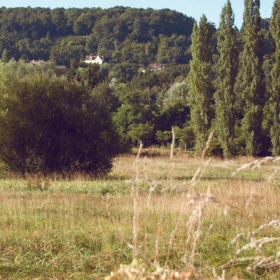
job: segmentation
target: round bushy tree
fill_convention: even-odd
[[[115,129],[105,100],[93,94],[76,81],[69,81],[64,77],[59,77],[40,74],[36,74],[19,79],[15,77],[2,75],[0,81],[0,159],[9,166],[11,170],[24,174],[29,173],[42,173],[47,174],[57,172],[65,173],[78,172],[83,172],[95,174],[104,174],[110,170],[112,158],[121,152],[119,137]]]

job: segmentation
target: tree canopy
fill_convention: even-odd
[[[76,172],[84,172],[94,174],[103,174],[109,171],[112,166],[112,158],[122,151],[120,143],[120,138],[113,123],[105,100],[92,93],[80,83],[76,81],[68,81],[66,76],[58,77],[54,75],[50,76],[45,73],[37,73],[20,78],[2,72],[0,80],[0,159],[14,171],[24,173],[38,173],[47,174],[55,172],[65,174]]]

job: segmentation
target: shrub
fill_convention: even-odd
[[[106,100],[98,98],[76,81],[69,81],[64,77],[49,76],[44,74],[34,74],[21,79],[7,75],[2,75],[0,79],[0,159],[9,166],[11,170],[24,174],[29,173],[49,173],[60,172],[64,173],[75,172],[82,172],[98,174],[104,174],[110,170],[112,157],[116,156],[120,150],[119,137],[114,127],[110,114],[106,105]]]

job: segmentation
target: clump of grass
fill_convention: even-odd
[[[190,270],[190,272],[179,272],[175,271],[165,268],[158,267],[153,271],[149,271],[149,268],[143,263],[134,260],[130,265],[120,265],[120,267],[116,272],[112,272],[110,276],[105,277],[105,280],[126,280],[130,279],[139,280],[143,279],[150,280],[187,280],[192,279],[193,274]]]
[[[47,177],[43,179],[43,177],[41,177],[38,175],[33,175],[35,176],[31,176],[27,177],[26,181],[27,183],[27,189],[30,191],[34,191],[38,190],[42,191],[46,191],[49,189],[51,182],[50,178]]]
[[[264,224],[255,230],[251,232],[243,232],[239,233],[236,237],[231,240],[230,245],[237,244],[237,249],[235,253],[235,257],[227,262],[227,263],[221,266],[221,268],[225,268],[232,267],[243,262],[246,266],[246,270],[249,272],[256,272],[258,269],[273,270],[280,267],[280,251],[279,247],[280,235],[280,220],[274,220],[266,224]],[[241,246],[240,245],[242,239],[245,239],[247,242]],[[243,255],[243,258],[238,256]],[[267,235],[269,232],[270,236]]]
[[[260,169],[263,166],[268,163],[275,163],[279,161],[280,161],[280,157],[273,157],[269,156],[262,159],[256,159],[251,162],[243,164],[243,165],[235,170],[231,175],[232,177],[236,176],[236,174],[246,169],[252,169],[254,172],[256,169]],[[268,177],[268,181],[270,182],[274,179],[275,175],[279,172],[280,168],[280,167],[276,167],[273,173]]]

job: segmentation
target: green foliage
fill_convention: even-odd
[[[157,108],[155,102],[155,92],[148,90],[143,91],[126,88],[119,92],[119,98],[122,105],[117,111],[114,115],[114,120],[118,125],[118,129],[121,135],[123,135],[128,140],[137,141],[141,140],[144,141],[149,140],[153,140],[154,132],[155,120],[157,112]]]
[[[169,143],[172,139],[172,132],[170,131],[156,131],[156,140],[163,146],[167,144],[168,141]]]
[[[54,62],[59,65],[64,65],[68,67],[70,66],[70,60],[74,58],[76,61],[80,61],[81,56],[85,56],[85,54],[83,46],[79,45],[73,45],[75,46],[70,45],[66,46],[62,45],[64,46],[55,46],[51,49],[50,56],[50,60]]]
[[[2,53],[2,62],[6,63],[7,61],[8,63],[8,53],[7,49],[4,49]]]
[[[190,118],[190,110],[187,104],[187,92],[188,94],[186,82],[181,82],[179,83],[175,83],[166,91],[162,91],[158,93],[157,98],[157,104],[159,108],[160,114],[158,123],[158,127],[162,130],[170,130],[172,126],[178,126],[182,127]]]
[[[192,35],[192,42],[191,49],[192,59],[190,63],[190,71],[187,78],[188,92],[188,104],[190,108],[191,120],[191,126],[195,135],[195,149],[197,153],[201,154],[205,146],[206,141],[208,137],[208,133],[211,123],[211,111],[213,90],[211,72],[211,63],[212,55],[211,36],[212,38],[211,26],[203,14],[198,27],[195,22]]]
[[[103,82],[105,80],[106,76],[104,72],[102,70],[99,65],[94,63],[90,63],[87,68],[86,71],[86,83],[89,89],[92,89]]]
[[[160,36],[160,41],[158,47],[158,51],[157,56],[156,58],[158,63],[168,63],[172,64],[177,63],[186,63],[188,62],[186,54],[187,53],[187,49],[189,46],[189,42],[187,37],[182,35],[179,36],[175,34],[174,34],[170,37],[164,36]]]
[[[280,0],[275,0],[273,10],[270,26],[270,33],[272,37],[275,46],[275,50],[273,54],[272,61],[273,62],[271,72],[271,91],[270,106],[271,110],[272,124],[270,132],[270,136],[272,145],[272,152],[274,156],[280,155],[280,83],[279,79],[280,73],[280,16],[279,12],[280,8]]]
[[[9,55],[18,59],[24,54],[33,59],[42,59],[46,60],[50,58],[60,64],[69,66],[70,57],[79,61],[78,52],[83,55],[98,52],[105,56],[108,61],[134,63],[145,67],[150,63],[154,63],[158,50],[159,37],[165,37],[169,42],[169,47],[163,51],[163,55],[170,54],[167,60],[182,63],[187,62],[184,55],[189,45],[189,38],[193,25],[193,19],[178,12],[166,9],[156,11],[152,9],[141,9],[118,7],[105,10],[98,8],[71,9],[58,8],[54,9],[36,8],[13,8],[7,9],[3,6],[0,10],[0,24],[1,28],[0,37],[0,48],[1,54],[5,48],[9,51]],[[72,39],[63,47],[57,44],[62,40],[68,40],[68,36]],[[81,40],[77,45],[75,39]]]
[[[132,63],[124,62],[123,63],[119,63],[114,65],[111,69],[109,75],[110,78],[116,78],[119,83],[122,83],[130,81],[137,72],[138,70],[138,66],[136,63]]]
[[[260,154],[262,150],[262,128],[263,112],[262,112],[265,100],[264,73],[262,67],[263,57],[262,59],[263,39],[261,32],[260,4],[260,0],[245,0],[244,22],[242,32],[242,40],[243,48],[240,57],[239,78],[241,82],[238,89],[239,94],[242,98],[241,105],[242,103],[241,114],[243,115],[242,122],[243,136],[246,142],[245,147],[246,154],[256,156]]]
[[[63,66],[58,66],[54,63],[49,61],[47,62],[41,61],[40,63],[36,64],[25,63],[25,61],[21,60],[18,62],[14,61],[16,60],[11,60],[7,63],[0,63],[0,72],[3,73],[7,74],[10,76],[15,76],[19,79],[23,78],[27,75],[44,74],[50,76],[54,76],[54,75],[59,77],[65,75],[67,72],[67,68]]]
[[[127,8],[120,6],[105,10],[98,8],[70,9],[18,8],[12,9],[0,8],[0,49],[4,63],[0,64],[0,70],[20,78],[37,73],[46,73],[49,77],[66,75],[68,80],[75,80],[81,83],[105,104],[106,109],[113,115],[123,142],[136,140],[147,125],[149,143],[157,143],[155,131],[169,131],[172,126],[177,126],[181,129],[187,128],[195,140],[181,140],[188,147],[194,147],[199,154],[203,150],[211,128],[215,128],[217,137],[217,150],[223,149],[224,158],[237,154],[268,155],[271,142],[274,155],[278,153],[278,124],[277,77],[279,77],[277,62],[277,44],[273,38],[273,25],[278,27],[273,21],[269,32],[270,19],[261,19],[259,13],[259,1],[245,1],[244,25],[240,33],[234,26],[234,17],[229,2],[222,11],[220,28],[217,33],[213,24],[208,23],[206,17],[202,17],[199,26],[190,18],[180,13],[166,9],[162,10]],[[106,64],[101,66],[93,65],[86,66],[83,62],[86,55],[92,55],[98,53],[105,56]],[[149,68],[150,63],[166,63],[163,71],[151,72]],[[25,63],[32,59],[50,61],[33,65]],[[237,59],[237,45],[243,51]],[[240,67],[237,79],[235,77],[238,62]],[[265,79],[261,67],[264,58]],[[267,55],[270,50],[276,54]],[[263,36],[265,44],[263,49]],[[11,57],[15,58],[8,62]]]
[[[151,124],[147,122],[146,123],[132,124],[129,126],[129,130],[128,134],[132,141],[139,141],[144,142],[152,139],[154,135],[154,126]]]
[[[231,6],[230,1],[228,0],[227,5],[225,5],[222,12],[220,25],[218,33],[218,47],[219,59],[216,65],[216,79],[215,81],[216,91],[214,96],[215,100],[215,132],[222,147],[223,151],[223,156],[226,158],[233,156],[234,152],[234,147],[233,142],[235,131],[234,132],[235,124],[235,109],[234,107],[236,98],[234,89],[237,72],[238,62],[237,37],[236,30],[234,27],[234,17]]]
[[[186,149],[194,146],[195,135],[194,134],[192,128],[188,125],[184,125],[183,129],[177,126],[174,127],[175,131],[175,136],[177,140],[178,140],[180,145],[184,147]]]
[[[21,79],[2,73],[0,88],[1,93],[0,106],[0,131],[1,135],[0,144],[1,149],[0,156],[1,160],[9,166],[12,171],[25,173],[42,173],[46,174],[56,172],[68,173],[75,172],[82,172],[98,174],[105,173],[110,170],[112,158],[122,150],[119,144],[119,137],[114,128],[110,115],[107,110],[105,100],[99,98],[88,91],[80,84],[74,81],[69,81],[64,77],[58,77],[41,74],[28,75]]]

